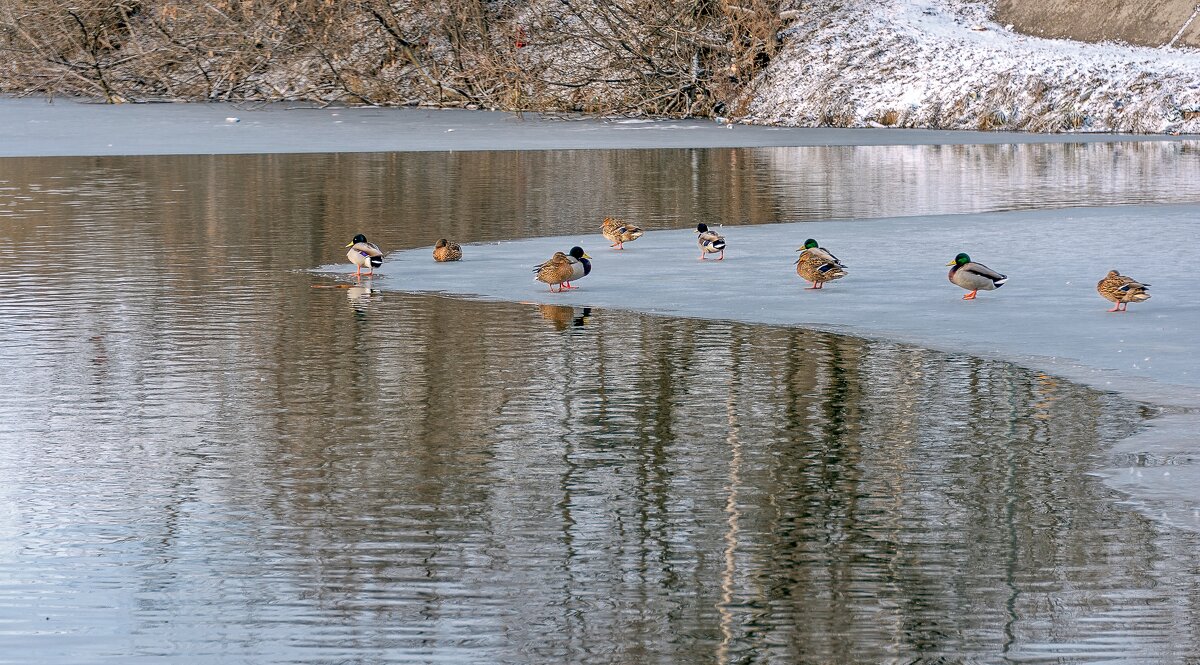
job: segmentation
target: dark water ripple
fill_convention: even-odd
[[[586,230],[609,203],[667,225],[711,216],[760,222],[811,217],[961,211],[978,207],[1196,199],[1198,185],[1175,169],[1195,159],[1188,145],[827,149],[0,160],[0,648],[0,663],[667,662],[1186,662],[1197,653],[1197,542],[1122,508],[1088,472],[1107,461],[1107,444],[1130,433],[1151,413],[1137,405],[1008,364],[799,330],[343,289],[304,271],[337,260],[349,235],[366,228],[388,248],[425,244],[442,235],[477,240]]]

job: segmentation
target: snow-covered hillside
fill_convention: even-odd
[[[755,85],[747,121],[780,125],[885,126],[966,129],[1001,129],[1044,132],[1061,131],[1175,133],[1200,133],[1200,50],[1156,48],[1043,39],[1021,35],[990,21],[991,3],[975,0],[816,0],[786,34],[784,51]]]

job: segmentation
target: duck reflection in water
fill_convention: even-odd
[[[357,285],[346,289],[346,295],[351,307],[355,310],[356,314],[364,314],[370,305],[372,296],[381,292],[379,290],[371,288],[369,281],[367,286]]]
[[[564,331],[572,327],[582,327],[588,323],[591,313],[591,307],[577,308],[565,305],[539,304],[538,308],[541,316],[553,326],[557,331]]]

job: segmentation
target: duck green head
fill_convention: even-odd
[[[813,249],[818,248],[818,244],[816,240],[810,238],[805,241],[803,245],[803,249]]]
[[[952,262],[945,265],[950,266],[960,266],[970,262],[971,260],[970,256],[965,253],[959,253]]]
[[[355,244],[362,242],[363,243],[367,242],[365,235],[361,234],[357,234],[352,240],[346,247],[351,247]]]

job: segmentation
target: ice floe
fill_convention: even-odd
[[[650,231],[623,251],[612,250],[599,233],[464,246],[462,263],[435,264],[427,247],[390,253],[372,288],[446,294],[482,299],[612,308],[657,314],[806,327],[1010,361],[1165,408],[1175,414],[1154,420],[1134,445],[1141,451],[1154,440],[1155,456],[1138,463],[1153,465],[1191,460],[1193,438],[1179,433],[1196,431],[1200,404],[1200,355],[1196,351],[1200,314],[1190,267],[1196,264],[1196,205],[1142,205],[997,213],[720,227],[729,244],[725,261],[699,261],[694,228]],[[1134,478],[1116,468],[1104,472],[1118,487],[1144,499],[1149,511],[1182,516],[1177,522],[1195,529],[1188,516],[1200,508],[1200,492],[1183,471],[1169,477],[1152,471]],[[578,243],[594,258],[592,274],[576,283],[579,290],[555,294],[533,279],[532,266]],[[849,276],[811,292],[794,272],[795,249],[811,236],[849,265]],[[961,250],[1009,276],[1009,283],[972,301],[962,301],[963,291],[948,281],[946,264]],[[1151,284],[1152,299],[1123,313],[1107,313],[1110,304],[1096,293],[1096,283],[1113,268]],[[327,265],[321,269],[346,274],[349,268]],[[1138,484],[1153,490],[1139,493]]]

